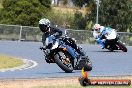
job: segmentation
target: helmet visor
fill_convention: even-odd
[[[96,29],[95,30],[95,31],[100,32],[100,28]]]
[[[43,24],[39,24],[39,27],[42,32],[47,32],[49,27],[48,26]]]

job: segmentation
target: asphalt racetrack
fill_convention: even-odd
[[[39,48],[43,44],[40,42],[26,42],[8,41],[0,41],[0,54],[4,54],[22,58],[25,59],[27,59],[35,61],[37,64],[35,67],[28,69],[10,71],[1,72],[0,70],[0,79],[3,78],[9,79],[12,78],[42,78],[59,77],[68,77],[81,76],[81,71],[79,70],[74,70],[73,73],[66,73],[59,68],[56,64],[50,64],[46,63],[44,58],[43,53]],[[109,52],[108,50],[103,50],[99,47],[101,46],[93,45],[80,44],[86,53],[89,57],[92,62],[93,66],[93,70],[90,72],[89,73],[90,76],[113,76],[128,75],[132,75],[132,46],[127,46],[128,50],[128,52],[124,52],[120,51]]]

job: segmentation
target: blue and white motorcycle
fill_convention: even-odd
[[[119,36],[115,30],[116,29],[113,29],[108,27],[104,29],[101,34],[102,34],[101,37],[104,42],[105,46],[105,48],[111,51],[116,50],[122,50],[123,52],[127,52],[127,48],[126,48],[125,44],[120,41]]]
[[[49,63],[56,63],[61,69],[67,73],[71,73],[74,70],[81,70],[84,66],[85,68],[85,70],[90,71],[92,70],[92,64],[90,60],[87,58],[89,57],[81,59],[77,59],[79,55],[76,51],[75,49],[70,46],[66,44],[67,43],[63,41],[65,40],[66,42],[66,39],[69,43],[71,41],[68,41],[69,39],[69,37],[64,36],[60,38],[57,39],[52,35],[46,38],[45,47],[42,47],[39,49],[43,50],[45,57],[46,62]],[[75,41],[72,38],[70,40]]]

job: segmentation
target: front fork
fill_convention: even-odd
[[[50,54],[50,50],[46,49],[47,48],[40,47],[41,50],[43,50],[45,59],[47,63],[54,63],[54,61],[51,57]]]

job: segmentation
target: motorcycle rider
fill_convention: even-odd
[[[59,28],[56,27],[51,25],[51,22],[48,19],[44,18],[39,21],[39,27],[41,31],[44,33],[42,37],[42,41],[44,46],[45,46],[45,41],[47,37],[53,35],[55,38],[59,38],[60,36],[62,36],[62,30],[59,29]],[[69,44],[71,47],[73,47],[80,55],[79,58],[84,58],[85,56],[84,52],[81,50],[81,48],[76,45],[76,43],[72,41],[72,43],[69,43],[67,42],[67,44]],[[71,40],[68,40],[71,41]],[[69,38],[70,39],[70,38]]]
[[[105,30],[107,29],[112,30],[112,28],[108,27],[101,26],[100,24],[96,24],[93,26],[94,32],[93,30],[93,35],[95,38],[97,43],[101,45],[102,49],[106,48],[105,47],[105,40],[106,39],[102,38],[102,34],[103,35],[107,34]]]

